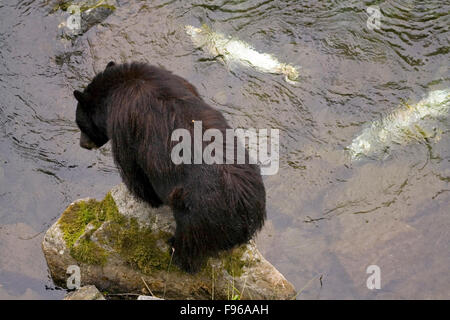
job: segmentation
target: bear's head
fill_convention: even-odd
[[[105,110],[102,106],[103,101],[99,101],[97,93],[89,91],[89,87],[82,92],[77,90],[73,93],[78,103],[76,110],[76,122],[81,132],[80,141],[80,146],[86,149],[99,148],[109,141],[109,137],[107,136],[106,121],[107,115]],[[114,66],[115,62],[109,62],[106,67],[106,69]]]

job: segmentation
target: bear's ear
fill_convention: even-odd
[[[111,61],[107,64],[106,69],[112,67],[116,65],[114,61]]]
[[[80,91],[76,90],[73,92],[75,99],[76,97],[76,100],[82,104],[85,104],[87,102],[87,98],[85,94]]]

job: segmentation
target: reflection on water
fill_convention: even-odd
[[[375,3],[370,1],[142,1],[131,4],[121,0],[111,15],[78,36],[65,36],[58,27],[67,16],[53,9],[56,1],[2,1],[0,7],[0,202],[0,298],[60,298],[64,292],[53,289],[40,248],[42,235],[71,201],[85,196],[101,197],[120,180],[111,158],[110,147],[90,152],[78,146],[79,132],[75,124],[73,90],[82,87],[111,60],[118,62],[137,60],[163,66],[186,78],[196,86],[206,101],[222,111],[233,127],[280,129],[280,169],[278,175],[265,177],[269,221],[258,239],[262,252],[298,289],[305,288],[298,298],[450,298],[450,277],[448,273],[450,234],[449,206],[450,202],[450,134],[448,117],[443,119],[441,137],[432,143],[422,140],[393,150],[388,158],[351,163],[344,150],[365,127],[395,111],[401,101],[417,101],[429,91],[450,88],[448,67],[449,5],[444,1],[377,1],[381,14],[380,29],[368,30],[366,8]],[[261,73],[251,68],[231,68],[208,56],[194,45],[184,29],[185,25],[203,26],[243,41],[259,52],[263,52],[301,68],[299,79],[293,85],[277,75]],[[381,290],[368,291],[366,267],[375,264],[381,268]]]

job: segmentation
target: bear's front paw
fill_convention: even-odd
[[[197,262],[197,261],[190,259],[183,259],[179,256],[177,255],[175,250],[173,259],[173,263],[179,268],[185,272],[190,274],[194,274],[198,273],[201,269],[202,264]]]

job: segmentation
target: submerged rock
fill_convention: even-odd
[[[61,0],[54,3],[51,13],[59,15],[61,23],[58,26],[62,37],[67,38],[72,38],[78,35],[83,34],[92,27],[104,21],[108,16],[112,14],[117,7],[117,1],[113,0],[91,0],[65,1]]]
[[[70,205],[55,224],[48,230],[44,238],[42,246],[53,280],[64,287],[68,277],[67,268],[72,265],[79,265],[82,285],[92,284],[101,290],[110,293],[149,293],[153,296],[168,299],[287,299],[295,296],[294,287],[260,253],[253,242],[220,254],[218,258],[211,258],[199,273],[192,275],[179,270],[172,262],[168,240],[174,234],[175,222],[170,208],[164,207],[156,209],[136,199],[129,193],[124,185],[120,184],[112,189],[101,202],[91,199],[78,200]]]

